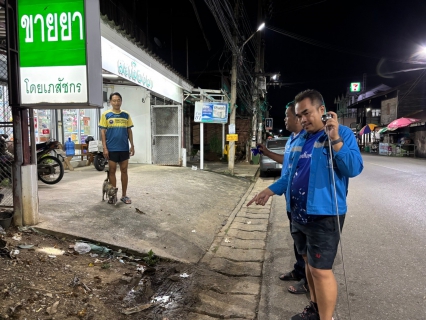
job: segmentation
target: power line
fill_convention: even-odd
[[[382,58],[364,53],[355,51],[351,49],[346,49],[338,46],[325,43],[303,36],[271,26],[265,26],[265,28],[296,40],[302,42],[329,50],[349,54],[360,56],[372,59],[379,60]],[[416,61],[396,59],[386,59],[393,62],[413,64],[420,64],[424,65],[426,63],[421,61]]]

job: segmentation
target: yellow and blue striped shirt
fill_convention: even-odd
[[[99,128],[106,129],[106,142],[108,150],[113,152],[120,151],[129,151],[129,143],[128,128],[133,127],[133,123],[131,118],[128,112],[122,110],[118,113],[116,113],[112,110],[108,110],[102,113],[99,124]]]

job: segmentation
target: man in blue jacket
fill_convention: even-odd
[[[299,314],[293,316],[290,320],[331,320],[337,299],[337,284],[332,270],[332,266],[336,255],[341,231],[347,210],[346,200],[349,178],[357,176],[363,170],[363,161],[353,133],[348,127],[338,125],[337,115],[333,112],[328,113],[331,117],[324,123],[321,118],[325,112],[325,108],[322,96],[317,90],[307,90],[298,94],[295,99],[296,105],[296,115],[306,132],[305,136],[301,136],[291,150],[290,161],[285,173],[279,180],[257,195],[248,205],[254,202],[258,205],[265,205],[269,198],[276,194],[281,195],[286,192],[287,210],[292,214],[292,235],[299,253],[304,257],[306,264],[306,276],[309,284],[311,300],[310,304]]]
[[[282,175],[286,174],[286,169],[289,163],[291,151],[291,149],[299,137],[303,136],[305,133],[295,113],[295,102],[292,101],[287,104],[285,113],[286,117],[284,119],[286,130],[291,132],[290,136],[285,146],[284,156],[273,152],[269,150],[263,145],[259,145],[259,148],[264,155],[283,165],[282,170]],[[292,271],[290,271],[279,276],[279,279],[285,281],[298,281],[295,285],[288,286],[288,292],[296,294],[306,294],[308,291],[308,284],[306,279],[305,262],[302,256],[298,253],[295,244],[294,247],[294,252],[296,260]],[[287,215],[290,222],[290,232],[292,227],[291,218],[291,212],[287,210]]]

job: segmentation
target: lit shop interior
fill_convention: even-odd
[[[40,143],[52,138],[64,142],[70,138],[75,144],[84,144],[87,137],[92,135],[96,140],[100,139],[98,126],[100,115],[105,109],[109,107],[107,93],[109,85],[124,85],[135,86],[132,82],[103,70],[104,90],[103,99],[104,109],[81,109],[43,110],[34,110],[35,132],[36,143]]]

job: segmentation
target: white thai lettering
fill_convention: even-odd
[[[83,20],[82,16],[80,12],[74,12],[73,16],[72,17],[72,21],[75,21],[78,16],[79,20],[80,36],[80,40],[83,40],[84,33],[83,26]]]
[[[23,15],[21,19],[21,26],[26,29],[26,33],[25,42],[34,42],[33,33],[33,17],[32,15],[28,16],[29,15]]]
[[[83,15],[79,12],[63,12],[61,13],[49,13],[45,16],[41,14],[37,14],[33,20],[33,15],[23,15],[21,18],[21,26],[26,32],[25,42],[34,42],[34,34],[33,29],[35,24],[39,23],[41,30],[41,42],[45,42],[46,34],[45,25],[47,28],[47,42],[66,41],[71,41],[73,36],[72,30],[73,22],[77,23],[77,27],[79,31],[79,40],[84,40]],[[60,26],[61,30],[60,35],[58,30]],[[58,14],[59,16],[59,25],[58,22]]]
[[[37,14],[34,19],[34,24],[36,24],[38,20],[39,22],[40,20],[41,28],[41,39],[43,43],[45,41],[44,26],[44,18],[41,14]]]
[[[61,40],[64,41],[68,41],[72,40],[71,20],[71,14],[70,12],[66,13],[64,12],[60,15],[61,35]],[[68,31],[68,35],[65,34],[66,30]]]
[[[48,29],[48,41],[58,41],[58,32],[57,19],[57,15],[56,13],[54,14],[49,13],[47,16],[46,20],[46,24]],[[52,30],[53,32],[53,37],[52,34]]]

